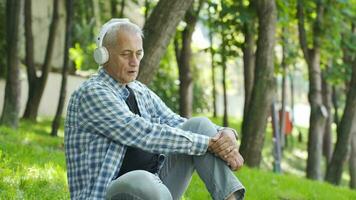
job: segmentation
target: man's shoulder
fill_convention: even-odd
[[[92,76],[81,84],[74,92],[73,95],[78,95],[80,96],[90,91],[94,91],[101,88],[107,88],[108,86],[104,82],[99,79],[98,79],[97,75],[94,75]]]

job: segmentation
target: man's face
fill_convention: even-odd
[[[136,33],[132,33],[127,31],[121,30],[123,31],[119,31],[117,38],[117,43],[114,48],[108,49],[109,53],[109,60],[106,66],[106,69],[110,76],[111,76],[122,84],[126,84],[135,80],[137,77],[139,70],[139,65],[143,55],[142,39],[140,35]]]

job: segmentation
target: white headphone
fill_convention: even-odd
[[[130,22],[129,19],[125,18],[113,18],[103,25],[97,38],[96,39],[96,43],[97,47],[94,51],[94,58],[95,62],[101,65],[105,64],[109,59],[109,54],[108,50],[104,47],[102,46],[103,40],[107,32],[114,26],[119,24],[124,23]]]

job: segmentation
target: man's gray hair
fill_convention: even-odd
[[[107,47],[111,47],[117,45],[117,35],[118,35],[120,31],[126,31],[131,33],[140,35],[142,38],[144,37],[142,29],[137,25],[133,23],[129,22],[122,22],[114,25],[108,30],[103,39],[103,46]]]

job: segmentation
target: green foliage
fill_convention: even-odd
[[[343,84],[349,81],[351,77],[351,69],[352,67],[350,61],[355,58],[356,52],[356,36],[352,29],[352,24],[356,20],[356,16],[352,12],[356,9],[355,5],[356,1],[345,1],[339,0],[330,5],[327,6],[325,12],[324,27],[326,27],[325,41],[328,41],[323,45],[322,52],[322,56],[321,60],[323,66],[327,66],[327,80],[332,84]]]
[[[91,43],[83,49],[80,44],[81,43],[75,43],[75,46],[69,49],[69,53],[70,59],[74,62],[76,70],[85,70],[96,69],[97,67],[97,63],[96,65],[93,59],[93,53],[96,47],[96,45],[95,43]]]
[[[173,43],[170,43],[165,54],[161,60],[158,70],[156,75],[152,81],[149,86],[166,104],[170,108],[175,112],[179,112],[179,87],[178,72],[178,68],[175,59]]]
[[[74,6],[75,12],[74,10],[73,29],[73,41],[74,47],[70,48],[70,58],[75,64],[76,70],[84,70],[97,69],[98,65],[95,62],[93,58],[93,53],[96,46],[94,40],[95,34],[96,36],[95,29],[95,17],[90,13],[93,13],[93,7],[91,1],[81,0],[77,0],[79,1],[74,1]],[[104,11],[102,15],[106,15]]]
[[[220,46],[216,52],[220,58],[220,62],[222,56],[229,58],[235,58],[241,56],[241,52],[240,48],[242,47],[244,38],[242,32],[243,22],[250,21],[252,16],[254,16],[254,12],[250,11],[248,7],[248,1],[233,1],[229,0],[219,1],[210,0],[208,3],[208,9],[202,10],[202,17],[203,21],[208,28],[210,28],[213,34]],[[211,14],[211,21],[208,20],[208,10]],[[225,41],[222,41],[221,34],[225,34]],[[222,46],[225,46],[225,49],[223,50]],[[221,66],[221,62],[217,63]],[[240,12],[235,12],[238,10]]]
[[[93,38],[92,27],[90,25],[86,27],[86,25],[81,26],[79,25],[75,25],[74,28],[77,31],[74,31],[74,47],[70,48],[70,58],[75,64],[76,69],[79,70],[84,70],[97,69],[97,65],[94,60],[93,55],[93,53],[96,47],[96,45],[93,41],[94,36]]]
[[[278,35],[279,39],[277,41],[283,49],[281,50],[285,52],[285,63],[287,67],[295,63],[298,57],[299,50],[298,41],[297,19],[295,18],[296,14],[296,9],[294,9],[296,6],[296,0],[290,1],[276,0],[277,5],[278,15],[277,29],[276,31]],[[279,68],[280,64],[277,64],[278,68]],[[280,70],[282,69],[277,69]]]

